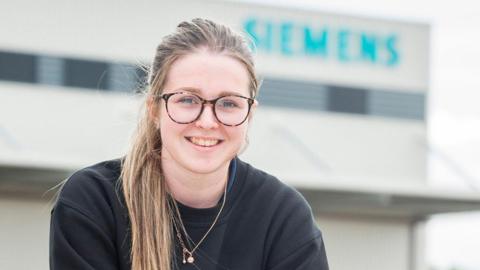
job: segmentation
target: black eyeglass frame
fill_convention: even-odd
[[[223,95],[211,100],[207,100],[191,92],[180,91],[178,92],[167,93],[159,95],[155,95],[156,99],[157,98],[163,99],[165,102],[165,106],[170,119],[176,123],[181,124],[187,124],[192,123],[198,120],[202,114],[204,110],[206,104],[211,104],[213,113],[217,121],[222,124],[226,126],[238,126],[244,123],[248,117],[250,113],[251,108],[256,99],[247,97],[240,95],[233,94]],[[184,94],[187,93],[196,96],[201,102],[201,109],[196,117],[192,121],[186,122],[180,122],[174,119],[170,114],[168,107],[168,102],[169,98],[176,94]],[[231,125],[223,123],[218,117],[216,112],[215,105],[217,101],[228,96],[233,96],[242,98],[247,100],[248,104],[248,109],[247,113],[245,117],[239,124]]]

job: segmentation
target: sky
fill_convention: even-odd
[[[429,155],[429,182],[432,186],[470,191],[480,191],[480,168],[477,164],[480,153],[480,70],[480,1],[470,0],[443,1],[439,0],[339,0],[334,1],[316,0],[235,0],[239,2],[252,2],[346,14],[427,23],[431,25],[431,59],[430,90],[428,97],[427,127],[430,147],[432,151]],[[467,270],[480,270],[480,212],[434,216],[427,224],[427,248],[426,253],[428,263],[438,269],[447,269],[451,267]],[[449,169],[444,157],[448,158],[450,164],[456,164],[458,170]]]

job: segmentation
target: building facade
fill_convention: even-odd
[[[48,231],[52,192],[47,192],[76,169],[107,159],[119,157],[125,152],[141,106],[140,90],[146,73],[141,66],[148,65],[162,36],[173,31],[179,21],[203,16],[229,24],[250,37],[263,83],[258,98],[260,103],[250,133],[250,145],[241,158],[271,173],[300,190],[310,202],[325,239],[331,269],[346,270],[354,269],[425,270],[424,222],[432,214],[480,209],[478,194],[460,193],[433,189],[426,182],[427,101],[429,86],[429,26],[424,24],[368,18],[222,1],[85,1],[77,2],[55,1],[18,1],[6,4],[0,11],[1,33],[0,48],[0,216],[0,269],[48,269]]]

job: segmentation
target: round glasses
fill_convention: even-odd
[[[211,104],[213,113],[217,120],[224,125],[229,126],[237,126],[242,124],[247,118],[252,105],[256,101],[252,98],[250,98],[239,95],[231,95],[221,96],[215,99],[209,100],[204,99],[195,94],[188,92],[175,92],[173,93],[168,93],[157,96],[165,101],[165,104],[167,112],[172,121],[181,124],[186,124],[191,123],[199,119],[203,111],[206,104]]]

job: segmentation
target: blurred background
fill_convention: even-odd
[[[161,37],[171,32],[180,21],[202,16],[228,24],[249,36],[254,44],[257,66],[263,82],[258,98],[260,103],[250,134],[250,145],[241,158],[298,188],[309,201],[325,239],[331,270],[475,270],[480,269],[480,213],[480,167],[475,165],[480,149],[480,108],[477,104],[480,72],[477,65],[480,60],[478,29],[480,25],[480,6],[474,1],[460,0],[453,2],[399,0],[383,1],[375,0],[353,1],[261,0],[99,1],[1,1],[0,19],[0,269],[48,269],[48,236],[52,191],[48,191],[75,170],[106,159],[118,158],[125,152],[141,106],[141,97],[138,93],[145,75],[140,66],[149,64]]]

